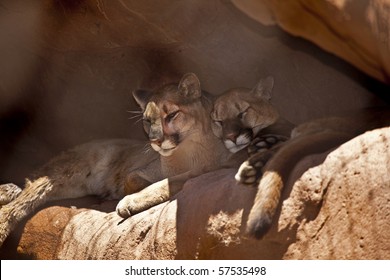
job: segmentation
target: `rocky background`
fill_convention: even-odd
[[[109,203],[97,205],[97,210],[68,208],[56,206],[43,210],[33,217],[26,225],[18,247],[19,257],[43,259],[390,259],[389,229],[390,195],[390,157],[388,152],[390,147],[390,128],[370,132],[354,139],[328,155],[325,161],[321,164],[325,155],[317,155],[309,157],[299,163],[291,174],[291,179],[285,190],[282,204],[277,215],[277,221],[266,236],[260,241],[247,238],[244,233],[246,221],[256,191],[252,188],[237,185],[234,179],[235,170],[224,170],[203,175],[188,182],[183,190],[172,201],[161,204],[124,221],[111,211]],[[302,175],[303,171],[314,165],[318,165],[310,169]]]
[[[275,78],[273,102],[287,119],[297,123],[347,110],[389,103],[390,63],[390,1],[290,1],[282,5],[277,1],[157,1],[50,0],[38,1],[7,0],[0,4],[0,130],[0,183],[12,182],[21,184],[28,173],[61,150],[96,138],[143,137],[141,128],[127,111],[137,110],[131,98],[131,90],[140,87],[151,88],[163,82],[175,80],[186,72],[196,72],[205,90],[217,94],[230,87],[241,86],[251,87],[263,76],[272,74]],[[356,138],[330,154],[321,165],[326,155],[310,157],[299,164],[286,191],[278,222],[264,241],[254,241],[242,235],[255,190],[236,185],[233,178],[235,170],[223,170],[191,180],[175,200],[158,206],[121,223],[112,211],[116,202],[100,203],[92,198],[62,202],[66,207],[54,206],[38,213],[9,240],[0,251],[1,258],[147,258],[266,258],[270,259],[359,258],[367,259],[390,258],[389,225],[390,180],[389,129],[382,129]],[[301,176],[303,170],[318,165]]]

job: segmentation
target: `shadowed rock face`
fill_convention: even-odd
[[[162,83],[176,80],[185,72],[196,72],[204,89],[214,94],[239,86],[253,87],[261,77],[272,75],[275,79],[273,102],[284,117],[296,123],[346,110],[382,104],[390,91],[388,87],[373,80],[349,64],[322,50],[318,46],[341,57],[367,74],[382,81],[389,81],[388,19],[384,18],[389,1],[371,1],[369,7],[353,7],[358,1],[348,1],[348,6],[337,5],[338,1],[318,1],[317,6],[308,6],[304,0],[300,6],[283,8],[270,1],[255,1],[268,7],[261,16],[256,5],[251,8],[253,21],[244,14],[249,12],[240,1],[234,2],[244,13],[225,1],[154,1],[118,0],[108,2],[91,0],[52,0],[38,1],[8,0],[0,4],[0,134],[0,183],[12,182],[21,184],[27,174],[60,151],[80,143],[99,138],[143,138],[142,127],[127,111],[138,110],[131,98],[131,91],[138,87],[152,88]],[[336,160],[310,171],[310,185],[303,176],[295,185],[282,207],[278,233],[274,227],[272,236],[262,242],[242,238],[243,228],[254,197],[254,190],[237,187],[233,179],[234,170],[226,170],[191,181],[176,200],[159,206],[121,223],[112,211],[116,203],[100,205],[89,199],[76,201],[79,206],[90,210],[56,207],[43,210],[29,221],[21,238],[15,234],[1,250],[1,257],[68,258],[328,258],[388,258],[388,228],[372,227],[385,223],[386,205],[366,213],[362,206],[380,203],[388,197],[383,184],[364,180],[374,180],[377,171],[364,168],[364,178],[345,174],[345,181],[338,177],[332,184],[356,186],[356,194],[340,193],[354,188],[339,189],[328,185],[336,193],[322,201],[322,187],[329,178],[342,173],[344,167]],[[358,201],[347,205],[339,196],[345,195]],[[314,42],[317,46],[287,34],[282,29]],[[383,165],[388,175],[385,158],[381,162],[370,162],[371,167]],[[88,229],[84,237],[79,233],[81,224]],[[359,158],[371,161],[371,152]],[[91,239],[96,233],[96,245],[90,246]],[[71,200],[63,204],[68,207],[77,203]],[[336,234],[334,228],[348,225]],[[41,240],[50,240],[43,248]],[[367,193],[367,185],[374,188]],[[15,251],[18,243],[20,255]],[[331,249],[332,244],[342,244]]]
[[[0,182],[22,183],[26,175],[60,151],[78,144],[99,138],[133,137],[143,138],[142,128],[128,111],[138,110],[131,97],[131,91],[140,87],[150,88],[167,81],[176,80],[189,71],[198,75],[204,89],[216,95],[228,88],[240,86],[253,87],[261,77],[272,74],[275,78],[275,87],[272,101],[287,119],[295,123],[345,110],[376,104],[378,99],[366,88],[368,78],[347,64],[307,42],[290,36],[277,27],[269,27],[250,19],[231,4],[221,1],[159,1],[113,0],[109,5],[95,0],[74,1],[56,0],[34,1],[3,1],[0,10],[0,126],[0,133],[7,136],[0,139]]]
[[[224,259],[390,259],[390,231],[388,219],[389,215],[390,185],[388,178],[390,163],[388,149],[390,145],[390,128],[385,128],[366,133],[346,143],[329,154],[310,156],[301,161],[291,173],[289,183],[284,192],[283,201],[277,215],[277,220],[262,241],[248,239],[244,234],[246,221],[255,193],[254,189],[238,185],[234,181],[234,170],[228,169],[206,174],[188,182],[183,190],[172,201],[161,204],[124,221],[113,212],[105,213],[112,205],[105,204],[91,206],[97,210],[85,209],[74,209],[56,206],[44,209],[27,222],[20,240],[17,257],[30,257],[43,259]],[[310,166],[316,166],[305,172]]]
[[[250,17],[266,25],[277,25],[291,34],[301,37],[313,42],[322,48],[344,59],[371,76],[386,83],[390,83],[390,43],[389,20],[390,0],[361,1],[325,0],[314,3],[306,0],[283,3],[278,1],[266,0],[257,1],[253,0],[245,1],[233,0],[235,5]]]

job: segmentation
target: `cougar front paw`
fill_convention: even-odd
[[[249,161],[246,161],[242,163],[238,170],[238,171],[235,176],[236,181],[237,181],[244,184],[250,185],[254,184],[257,180],[257,171],[254,167],[250,165]]]
[[[242,163],[238,170],[238,171],[235,176],[236,181],[237,181],[243,184],[252,185],[255,183],[257,183],[260,179],[262,175],[262,168],[264,167],[265,163],[259,158],[254,158],[254,156],[252,156],[246,161]]]
[[[261,178],[263,174],[262,170],[265,165],[272,155],[273,155],[274,151],[270,150],[265,150],[256,153],[248,158],[248,160],[241,164],[236,175],[235,174],[235,179],[239,182],[245,184],[251,184],[258,183]]]
[[[287,140],[288,140],[288,137],[281,135],[271,134],[267,134],[269,135],[265,135],[259,136],[252,140],[251,144],[248,147],[248,152],[249,156],[251,156],[259,152],[263,152],[270,149],[278,144]]]
[[[12,201],[19,195],[22,190],[22,189],[15,185],[16,184],[8,183],[10,184],[6,184],[0,185],[0,205],[4,205],[7,204]]]
[[[134,202],[131,195],[127,195],[121,200],[119,202],[116,207],[116,211],[119,216],[123,218],[128,218],[135,214],[134,211],[132,211],[134,203]]]

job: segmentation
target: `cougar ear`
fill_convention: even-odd
[[[151,93],[150,91],[142,89],[136,89],[138,90],[134,90],[132,94],[135,100],[142,110],[144,111],[148,102],[149,102]]]
[[[256,96],[264,98],[267,100],[270,100],[271,98],[271,93],[273,89],[274,83],[274,78],[271,76],[269,76],[265,78],[260,80],[256,86],[254,87],[252,91]]]
[[[193,73],[188,73],[184,75],[179,83],[178,87],[179,93],[183,96],[187,98],[194,99],[201,97],[201,91],[200,82],[197,76]]]

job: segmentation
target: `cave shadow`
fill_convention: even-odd
[[[260,240],[248,237],[245,232],[249,213],[253,205],[254,198],[256,194],[256,188],[238,184],[234,179],[235,169],[221,170],[203,175],[188,182],[182,191],[173,198],[177,201],[177,214],[176,218],[177,228],[176,244],[177,248],[176,259],[236,259],[241,254],[246,256],[242,259],[269,259],[278,260],[283,259],[290,245],[296,242],[297,231],[301,220],[311,221],[316,218],[321,208],[322,204],[305,203],[301,216],[290,218],[297,221],[286,228],[278,229],[278,221],[281,214],[283,202],[290,197],[294,184],[308,169],[322,164],[326,157],[332,150],[328,152],[310,155],[311,160],[300,160],[285,179],[286,184],[272,225],[268,233]],[[223,220],[224,215],[228,217],[235,217],[240,216],[240,223],[239,231],[228,237],[223,237],[226,228],[232,227],[229,223]],[[220,222],[218,230],[211,234],[209,230],[214,217]],[[213,200],[225,202],[221,207],[221,203],[213,203]],[[226,242],[229,239],[233,242]]]
[[[328,52],[311,42],[305,39],[291,35],[276,25],[271,26],[267,26],[251,18],[234,6],[234,4],[230,2],[223,2],[230,12],[235,15],[238,21],[251,30],[265,38],[275,38],[284,45],[293,50],[305,53],[324,64],[335,70],[343,76],[347,76],[356,83],[375,95],[388,104],[390,104],[390,97],[388,93],[390,92],[390,85],[382,82],[366,74],[365,73],[349,63],[333,54]],[[367,7],[365,6],[359,8],[363,19],[365,17],[364,12]],[[373,106],[377,105],[375,100],[373,97],[372,104],[368,104],[368,106]],[[348,3],[345,5],[353,5]],[[363,5],[369,5],[367,3]]]
[[[254,190],[242,189],[234,183],[229,174],[230,184],[221,187],[215,186],[199,186],[204,193],[196,193],[194,202],[188,199],[189,192],[194,186],[188,187],[174,198],[177,199],[178,209],[177,217],[178,221],[177,235],[178,258],[187,258],[196,257],[205,258],[213,254],[207,255],[196,256],[198,240],[204,236],[204,230],[209,220],[210,216],[222,213],[232,214],[242,210],[242,225],[245,225],[251,205],[242,205],[238,208],[228,202],[238,197],[248,197],[249,202]],[[266,37],[272,37],[276,36],[281,42],[296,50],[305,52],[340,72],[343,75],[347,75],[361,85],[381,96],[390,104],[390,97],[388,94],[390,87],[378,82],[364,74],[352,66],[331,54],[325,52],[317,47],[313,44],[301,39],[291,36],[277,27],[266,27],[246,16],[240,16],[240,20],[246,22],[256,33],[260,33]],[[220,188],[224,195],[221,199],[225,199],[227,203],[223,208],[218,209],[210,207],[208,214],[202,213],[201,219],[202,223],[198,225],[196,231],[185,226],[186,223],[191,225],[191,221],[199,214],[199,209],[207,208],[202,203],[202,197],[208,197],[211,191],[204,188]],[[15,128],[15,136],[22,132],[23,124],[29,125],[28,122],[34,119],[34,113],[31,115],[19,115],[18,111],[24,113],[23,107],[22,110],[16,109],[6,119],[16,120],[20,123]],[[287,248],[285,245],[274,243],[269,238],[268,242],[272,245],[261,245],[260,242],[266,242],[267,238],[263,241],[256,241],[252,243],[258,252],[270,250],[275,247],[276,257],[281,257]],[[157,53],[152,55],[147,59],[151,61],[157,61],[161,60],[161,56]],[[295,241],[295,236],[288,230],[286,238],[290,242]],[[190,213],[183,213],[180,209],[187,209],[191,204],[195,205]],[[291,190],[287,187],[283,194],[283,201],[290,194]],[[189,246],[187,236],[194,236],[194,243]],[[275,224],[268,235],[281,234],[276,232],[276,228]],[[7,140],[9,145],[16,145],[16,137],[15,139]],[[43,64],[43,69],[36,72],[44,73],[46,71]],[[279,218],[280,212],[279,208],[275,221]],[[156,68],[152,68],[150,72],[156,72]],[[241,233],[244,233],[244,226],[242,226]],[[236,8],[234,13],[240,13]],[[5,150],[11,151],[11,146]],[[257,256],[255,251],[252,255]],[[4,131],[11,128],[6,127]],[[162,65],[166,65],[165,61]]]
[[[237,259],[238,256],[245,255],[244,259],[282,259],[284,253],[293,240],[282,242],[276,242],[273,240],[267,239],[260,241],[251,239],[245,236],[245,227],[252,204],[256,193],[256,189],[240,185],[235,182],[234,177],[235,170],[221,170],[214,173],[215,177],[210,173],[196,178],[187,184],[182,192],[175,197],[177,204],[176,227],[177,232],[176,239],[176,244],[177,252],[176,259]],[[225,217],[237,219],[236,223],[241,224],[233,233],[228,230],[231,226],[229,221]],[[204,184],[205,177],[211,180]],[[198,181],[203,181],[203,185],[199,185]],[[220,203],[212,203],[217,199]],[[221,200],[225,203],[221,206]]]

